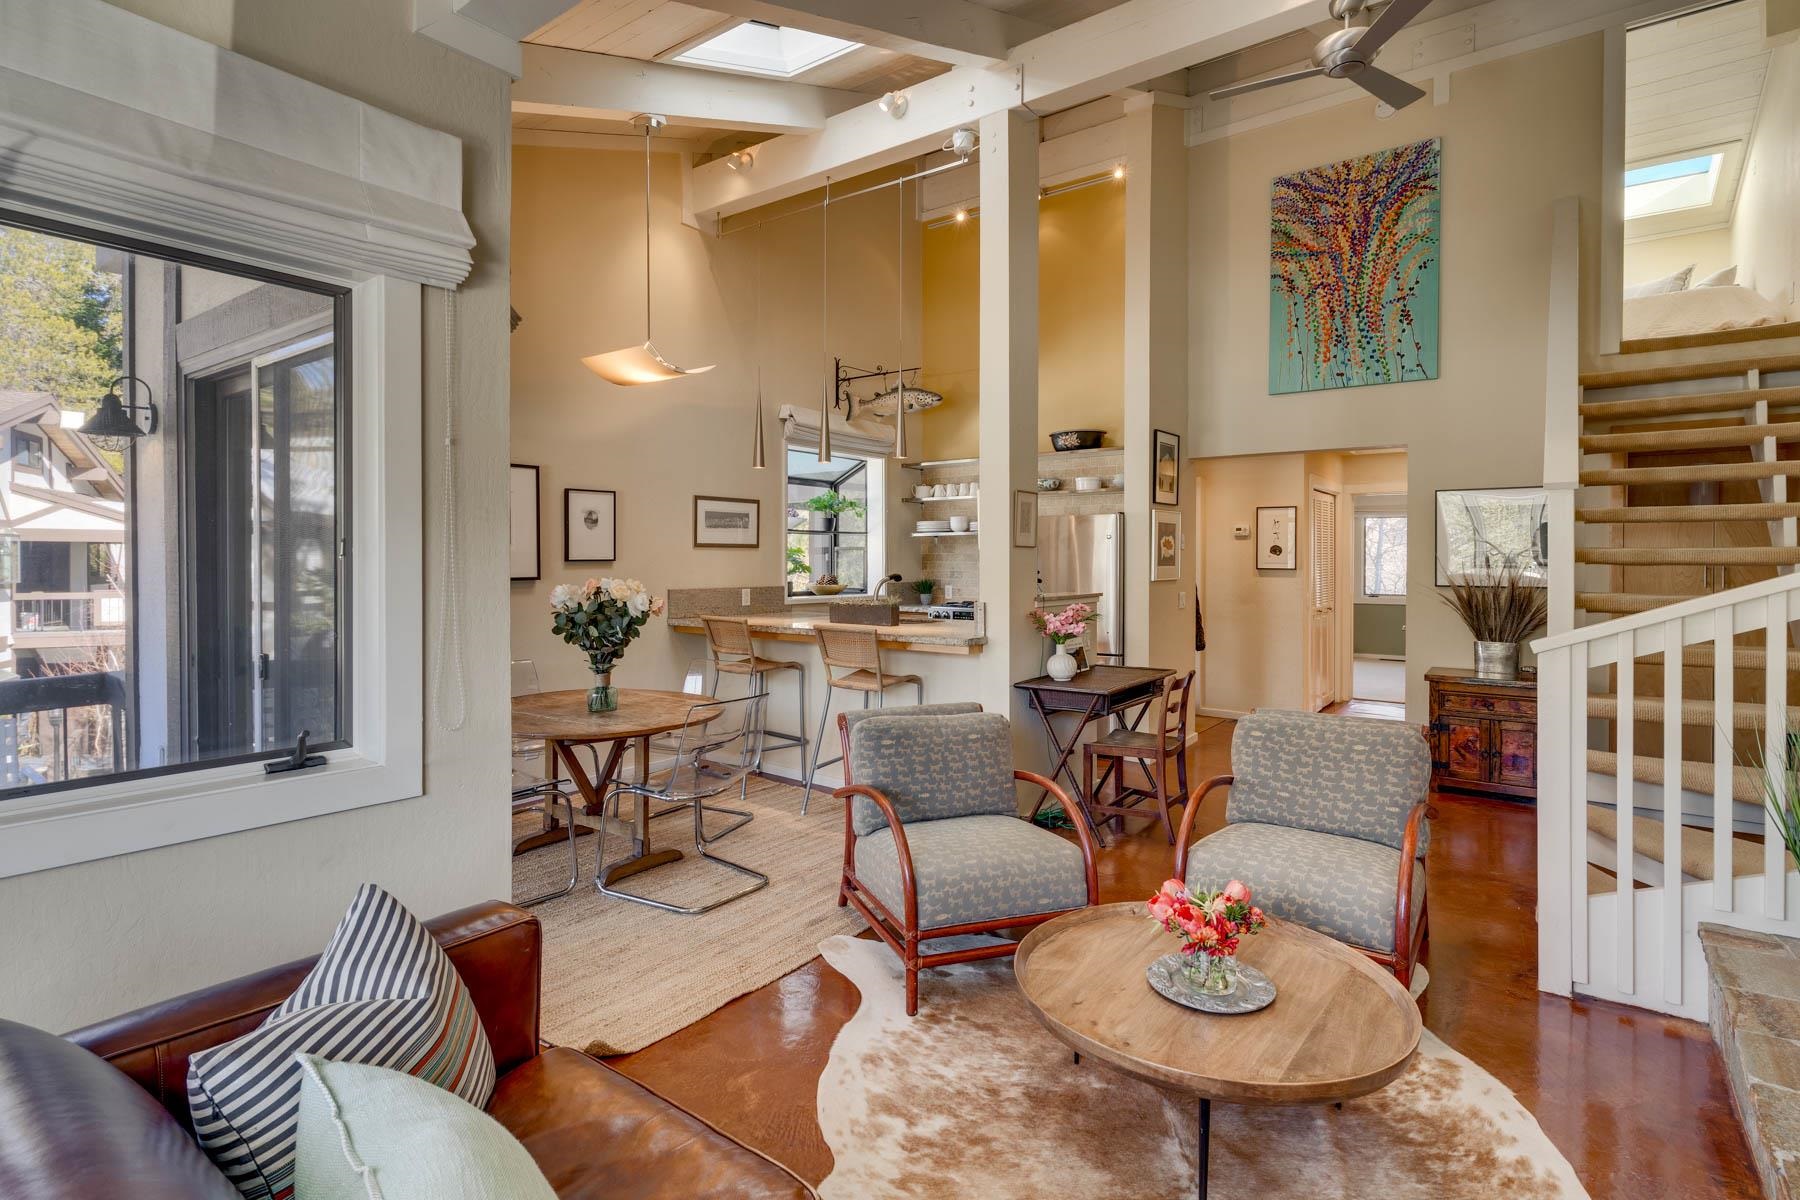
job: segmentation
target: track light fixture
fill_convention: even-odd
[[[909,99],[905,92],[899,91],[890,91],[881,96],[877,103],[879,110],[896,119],[904,117],[909,106]]]
[[[754,166],[754,157],[748,150],[742,150],[730,154],[725,157],[725,161],[728,168],[734,171],[744,171]]]

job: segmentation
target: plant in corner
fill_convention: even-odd
[[[1762,794],[1764,807],[1784,844],[1790,859],[1800,863],[1800,731],[1788,727],[1783,740],[1781,761],[1770,761],[1768,754],[1770,743],[1760,726],[1752,732],[1753,753],[1747,753],[1733,749],[1740,765],[1751,771]]]
[[[616,689],[611,686],[610,672],[650,617],[663,612],[664,600],[651,595],[639,580],[608,578],[588,579],[582,586],[563,584],[553,589],[549,600],[553,613],[553,632],[586,654],[596,679],[586,698],[589,712],[612,711],[617,705]]]
[[[1518,672],[1519,645],[1547,622],[1547,589],[1529,583],[1521,569],[1513,563],[1452,579],[1448,593],[1439,595],[1458,615],[1475,638],[1476,676],[1485,678],[1514,679]]]

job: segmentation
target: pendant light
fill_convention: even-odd
[[[645,114],[633,120],[644,126],[645,329],[647,334],[643,344],[585,357],[581,361],[593,372],[612,383],[627,386],[664,381],[710,371],[713,365],[684,369],[669,362],[654,347],[651,334],[651,139],[655,131],[666,125],[666,119],[659,115]]]
[[[904,237],[906,216],[904,192],[906,183],[902,180],[896,183],[898,215],[897,282],[898,343],[896,361],[896,379],[895,388],[897,399],[895,415],[896,428],[893,458],[903,461],[908,457],[904,369]]]
[[[817,456],[820,465],[831,460],[830,423],[836,380],[835,364],[827,367],[830,358],[828,337],[829,231],[830,180],[827,175],[824,186],[824,198],[821,208],[822,229],[821,306],[821,368],[823,373]]]
[[[755,258],[755,314],[753,331],[756,360],[755,410],[754,414],[752,468],[759,470],[766,469],[763,399],[761,388],[761,328],[760,321],[762,270],[762,248],[760,238],[756,241]]]

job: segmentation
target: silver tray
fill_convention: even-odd
[[[1182,968],[1185,956],[1178,952],[1157,959],[1146,968],[1147,980],[1153,989],[1168,1000],[1188,1008],[1219,1015],[1239,1015],[1253,1013],[1269,1006],[1276,999],[1276,988],[1272,981],[1256,968],[1240,962],[1238,966],[1238,986],[1230,993],[1222,996],[1206,995],[1190,984]]]

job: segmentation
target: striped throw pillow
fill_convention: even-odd
[[[379,886],[364,884],[317,963],[298,988],[258,1029],[236,1040],[192,1055],[186,1084],[195,1133],[203,1149],[244,1196],[257,1200],[292,1200],[302,1070],[295,1055],[303,1052],[331,1061],[367,1064],[404,1072],[448,1090],[477,1107],[484,1108],[496,1084],[493,1055],[471,997],[449,959],[422,924]]]

